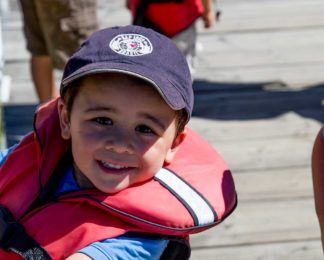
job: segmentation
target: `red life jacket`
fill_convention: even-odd
[[[143,12],[145,17],[153,26],[156,30],[169,37],[172,37],[184,30],[194,23],[202,14],[204,10],[201,0],[193,0],[171,1],[165,1],[157,0],[159,1],[143,0],[131,0],[130,7],[133,15],[135,18],[138,14],[139,10],[138,8],[142,8],[141,5],[144,1],[150,2],[149,3]]]
[[[108,195],[95,190],[83,190],[68,193],[55,200],[35,208],[30,207],[48,182],[63,155],[69,150],[70,142],[61,139],[56,99],[38,109],[35,119],[35,130],[23,139],[21,143],[11,152],[0,170],[0,203],[8,208],[16,219],[24,226],[28,234],[42,246],[50,255],[54,259],[63,259],[80,249],[96,241],[121,235],[129,231],[151,233],[184,237],[212,227],[219,223],[231,213],[236,205],[236,194],[232,176],[225,162],[211,146],[194,132],[188,129],[189,133],[172,163],[163,169],[151,180],[141,185],[127,188],[116,194]],[[15,259],[17,255],[0,250],[0,259]]]

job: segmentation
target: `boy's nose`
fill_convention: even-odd
[[[121,145],[119,142],[118,144],[114,143],[109,143],[105,145],[105,149],[111,151],[122,154],[123,153],[132,154],[133,152],[133,148],[132,150],[129,146],[125,145]]]
[[[132,142],[131,137],[129,134],[118,131],[120,132],[112,135],[109,135],[105,143],[105,149],[108,150],[113,151],[117,153],[124,153],[133,154],[134,150],[134,146]]]

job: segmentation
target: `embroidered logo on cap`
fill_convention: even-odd
[[[110,42],[109,47],[114,51],[119,54],[127,56],[140,56],[144,55],[149,54],[153,51],[153,46],[149,39],[142,35],[136,34],[122,34],[115,36]]]

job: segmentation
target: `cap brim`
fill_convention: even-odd
[[[66,87],[66,86],[77,79],[81,78],[85,76],[89,75],[112,72],[121,73],[134,76],[142,79],[146,81],[155,87],[155,88],[170,107],[175,110],[179,110],[186,107],[184,100],[180,93],[176,90],[174,84],[171,83],[166,76],[152,71],[152,68],[143,69],[143,66],[139,66],[135,64],[117,63],[108,62],[110,63],[101,62],[99,63],[92,63],[84,66],[70,75],[61,82],[61,95]]]

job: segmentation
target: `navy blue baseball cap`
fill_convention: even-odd
[[[152,84],[160,94],[168,105],[174,110],[178,110],[185,109],[187,113],[187,122],[190,118],[193,107],[193,92],[191,76],[186,59],[170,39],[152,30],[138,26],[128,26],[107,28],[95,32],[89,37],[71,57],[68,61],[64,69],[60,90],[61,96],[71,82],[84,76],[99,73],[116,72],[136,76]]]

